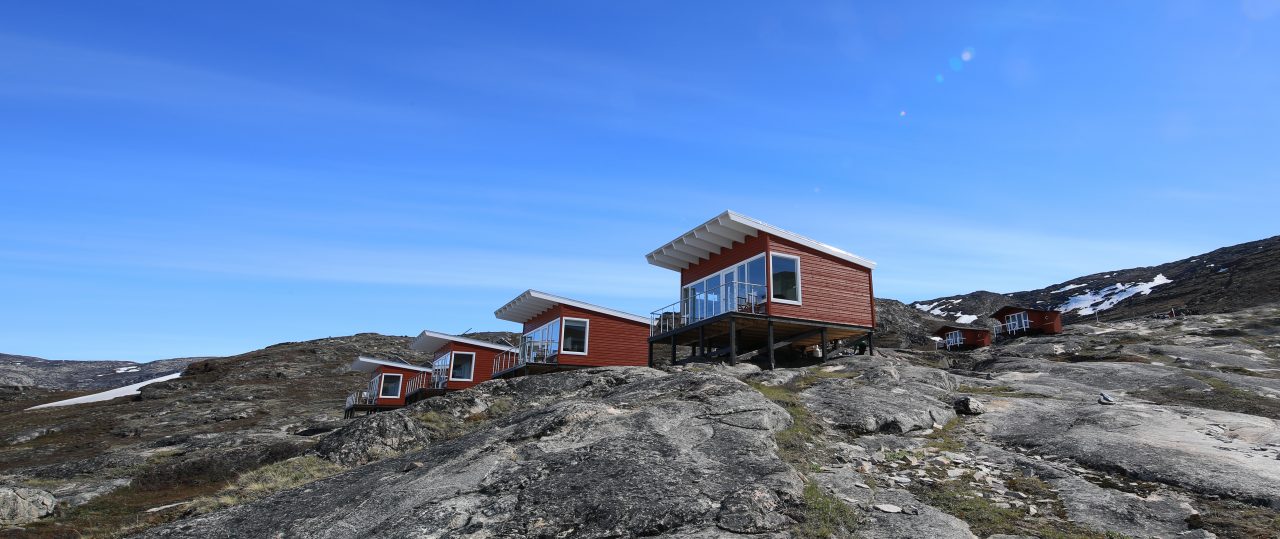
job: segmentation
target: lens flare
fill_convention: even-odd
[[[935,75],[935,81],[940,84],[944,82],[944,76],[940,73]]]
[[[963,71],[964,63],[959,57],[954,57],[949,60],[949,65],[951,70],[956,72]]]
[[[974,56],[974,49],[971,47],[967,47],[961,52],[960,59],[964,62],[968,62],[972,60]]]

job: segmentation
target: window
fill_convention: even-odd
[[[772,299],[779,302],[799,304],[801,300],[800,287],[800,281],[799,258],[789,255],[773,254],[771,258],[772,274]]]
[[[524,334],[522,340],[522,362],[548,363],[552,357],[558,355],[560,348],[560,319],[558,318],[538,328]]]
[[[686,285],[682,288],[681,301],[682,313],[688,318],[687,322],[693,322],[736,310],[742,312],[759,312],[766,297],[766,266],[763,253],[735,265],[727,267],[697,281]]]
[[[475,354],[468,352],[454,352],[452,355],[452,366],[450,376],[450,380],[472,381],[473,377]]]
[[[589,321],[585,319],[570,318],[566,317],[563,321],[562,352],[566,354],[586,355],[587,351],[587,339],[588,335]]]
[[[1011,332],[1025,329],[1029,329],[1030,325],[1029,318],[1026,312],[1018,312],[1008,315],[1006,318],[1007,331]]]
[[[402,381],[402,374],[383,374],[382,377],[379,398],[396,398],[400,397],[400,393]]]
[[[946,334],[946,345],[951,346],[963,344],[963,335],[961,331],[951,331]]]

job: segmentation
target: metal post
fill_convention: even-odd
[[[736,319],[730,314],[729,321],[729,351],[730,365],[736,365],[737,361],[737,349],[736,326]]]
[[[654,348],[652,340],[648,344],[648,365],[651,369],[655,366],[654,359]]]
[[[706,348],[705,339],[705,326],[699,326],[699,337],[698,352],[700,356],[705,356],[707,352]]]
[[[821,358],[824,362],[827,358],[827,351],[828,343],[827,334],[827,330],[824,326],[820,331],[820,337],[821,341],[820,348]]]
[[[769,366],[770,370],[776,368],[774,344],[774,322],[770,319],[767,323],[767,345]]]
[[[676,337],[673,335],[671,338],[671,364],[673,367],[676,363],[677,352]]]
[[[874,329],[868,333],[867,337],[868,345],[869,355],[874,356],[875,351],[874,338]]]

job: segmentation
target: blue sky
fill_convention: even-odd
[[[1280,177],[1280,2],[1214,1],[882,3],[650,2],[512,3],[328,2],[9,2],[0,14],[0,351],[59,359],[134,359],[235,354],[278,342],[348,334],[515,329],[491,313],[526,288],[536,288],[643,314],[676,300],[676,274],[646,264],[642,255],[728,207],[876,260],[877,295],[911,301],[975,290],[1028,290],[1097,271],[1155,264],[1279,233],[1275,213]]]

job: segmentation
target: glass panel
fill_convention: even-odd
[[[382,378],[380,397],[391,398],[399,397],[400,392],[401,376],[397,374],[384,374]]]
[[[452,379],[472,379],[472,369],[474,362],[474,354],[470,353],[453,353],[453,365],[450,377]]]
[[[722,306],[721,301],[721,280],[719,274],[706,279],[705,284],[706,293],[705,298],[705,310],[704,319],[720,314]]]
[[[753,304],[764,300],[766,285],[766,270],[765,257],[762,256],[750,261],[746,265],[746,282],[756,286],[747,287],[746,294],[752,297]]]
[[[796,301],[800,299],[799,290],[798,261],[793,258],[781,256],[772,256],[773,285],[773,299]]]
[[[586,344],[588,325],[587,320],[573,320],[565,319],[564,325],[563,351],[568,352],[585,353],[587,349]]]

